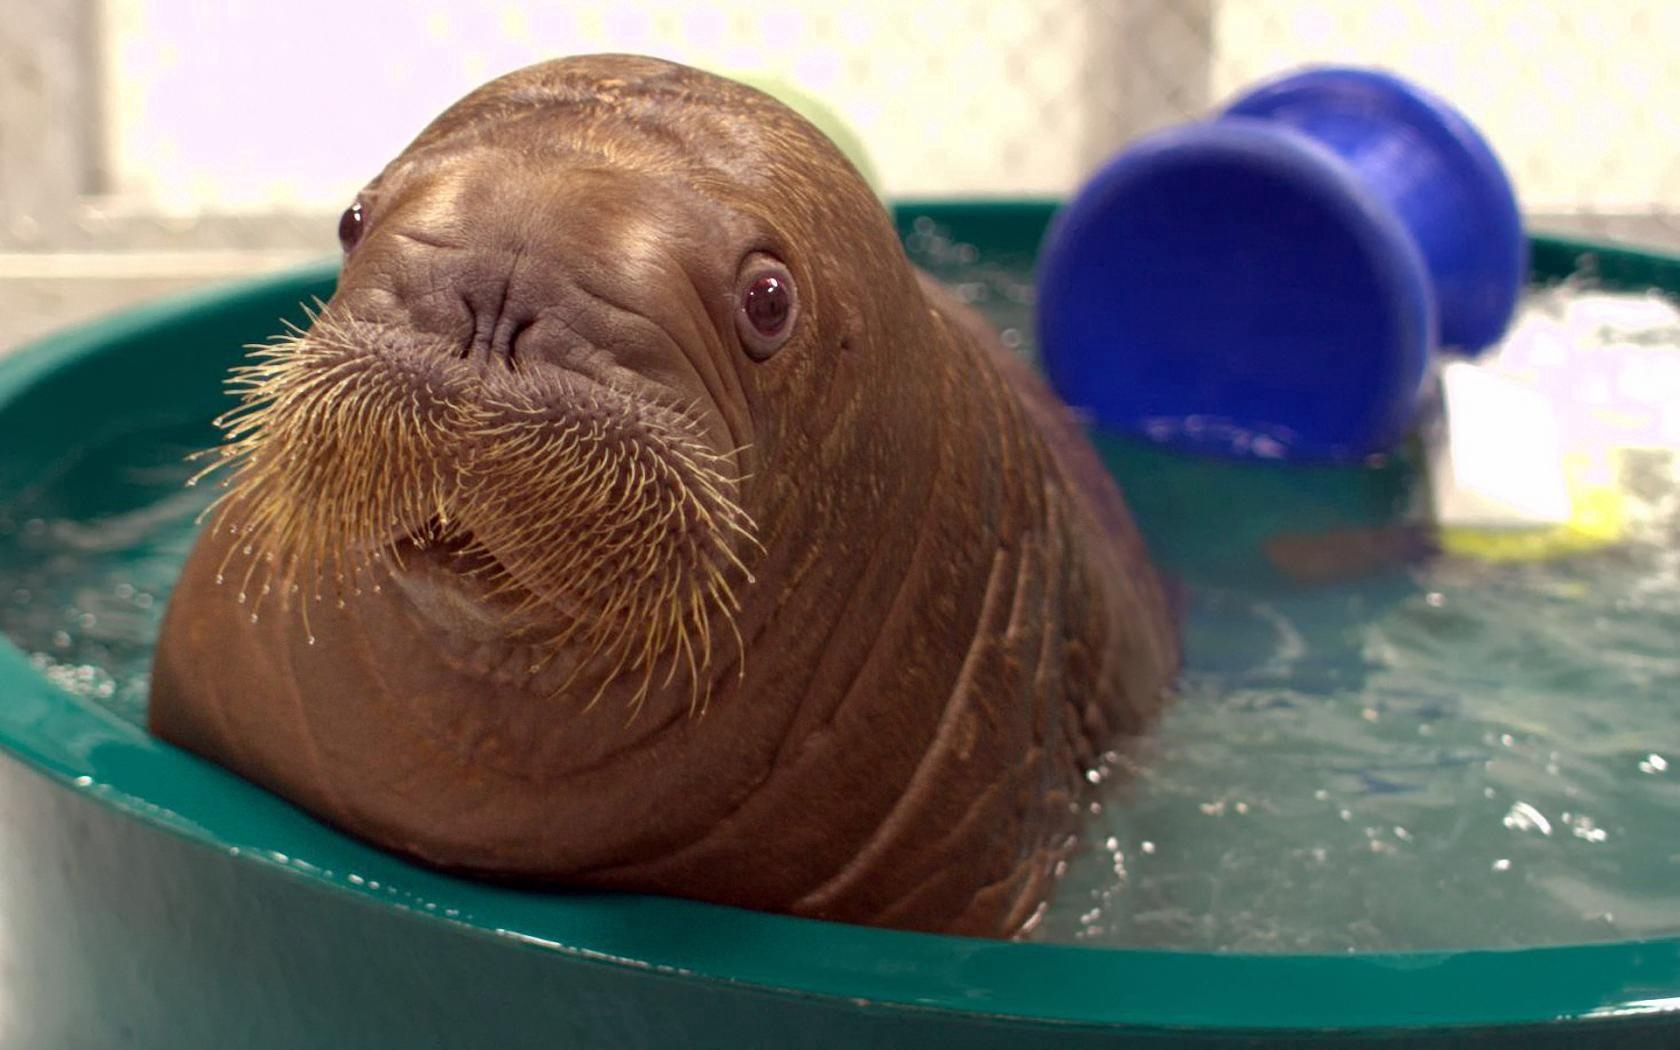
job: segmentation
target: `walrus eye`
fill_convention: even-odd
[[[789,338],[797,312],[797,298],[791,275],[784,265],[770,257],[761,255],[751,258],[743,268],[737,312],[737,327],[745,349],[756,359],[763,360],[775,353]]]
[[[338,227],[338,235],[343,251],[347,254],[354,248],[361,238],[364,225],[363,206],[358,200],[343,212]]]

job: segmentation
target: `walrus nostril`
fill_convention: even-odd
[[[482,365],[488,365],[497,357],[511,371],[517,370],[521,339],[535,326],[538,318],[517,300],[512,280],[502,280],[490,288],[465,287],[458,293],[467,318],[466,330],[467,336],[456,355],[463,360],[478,358]]]
[[[519,341],[535,323],[535,319],[507,308],[504,301],[502,310],[493,318],[489,338],[483,341],[487,363],[498,357],[510,371],[516,370],[516,359]]]
[[[513,371],[517,369],[517,359],[520,341],[534,327],[535,321],[527,319],[515,322],[511,327],[506,347],[505,362],[509,370]]]
[[[461,300],[467,316],[468,339],[464,341],[457,355],[459,359],[466,360],[470,357],[473,349],[478,343],[480,328],[478,316],[469,297],[462,295]]]

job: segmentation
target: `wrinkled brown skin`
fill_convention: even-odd
[[[742,588],[745,675],[725,645],[705,711],[691,715],[689,685],[657,689],[634,720],[613,694],[585,710],[594,681],[552,697],[502,668],[496,648],[452,637],[390,586],[312,607],[313,646],[298,616],[270,611],[255,625],[216,574],[228,538],[206,531],[191,554],[169,607],[155,665],[150,714],[155,733],[227,766],[351,833],[445,870],[559,886],[651,892],[850,922],[986,936],[1016,935],[1046,900],[1084,812],[1087,769],[1160,710],[1178,662],[1174,624],[1120,495],[1060,405],[979,319],[908,263],[886,213],[831,143],[790,111],[749,89],[680,66],[625,56],[590,56],[537,65],[486,85],[441,116],[366,191],[370,232],[348,261],[334,303],[492,357],[524,322],[518,352],[552,366],[646,383],[651,396],[701,397],[718,451],[748,446],[737,458],[763,549],[745,553],[756,581]],[[753,248],[775,252],[793,272],[802,307],[793,341],[762,363],[744,354],[732,325],[736,265]]]

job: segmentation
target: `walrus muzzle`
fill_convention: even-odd
[[[450,348],[393,338],[379,328],[325,313],[308,329],[256,351],[257,360],[234,375],[244,403],[218,421],[228,436],[211,469],[229,467],[230,495],[215,510],[215,527],[238,537],[219,571],[238,573],[240,593],[259,612],[263,597],[277,591],[279,612],[308,616],[309,604],[378,586],[372,563],[442,556],[479,586],[474,600],[498,607],[506,635],[534,645],[542,657],[576,647],[576,668],[597,667],[601,687],[623,675],[637,676],[636,703],[661,673],[666,686],[683,670],[698,699],[713,657],[714,633],[733,630],[732,572],[750,579],[736,548],[753,542],[752,523],[734,498],[736,480],[725,472],[732,457],[708,449],[691,417],[570,372],[472,368]],[[563,622],[535,615],[560,610]]]

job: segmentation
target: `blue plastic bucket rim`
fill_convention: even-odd
[[[1092,402],[1081,393],[1097,359],[1120,351],[1113,345],[1088,346],[1069,333],[1081,304],[1061,302],[1061,292],[1076,285],[1071,276],[1102,248],[1090,249],[1086,239],[1100,239],[1117,203],[1140,179],[1159,178],[1173,166],[1207,165],[1239,160],[1250,177],[1286,179],[1291,190],[1338,217],[1383,292],[1382,328],[1346,335],[1378,339],[1392,347],[1396,373],[1383,380],[1390,402],[1388,414],[1372,420],[1364,434],[1344,441],[1311,440],[1284,420],[1267,419],[1226,420],[1191,411],[1176,418],[1091,416],[1094,424],[1189,452],[1239,458],[1269,458],[1328,463],[1358,462],[1389,449],[1404,438],[1414,406],[1427,378],[1436,319],[1426,266],[1415,242],[1396,217],[1333,151],[1304,133],[1256,118],[1228,117],[1177,125],[1142,137],[1104,165],[1056,215],[1044,239],[1039,262],[1037,329],[1043,367],[1060,396],[1088,412]],[[1326,385],[1318,394],[1324,398],[1345,397],[1347,390]],[[1135,246],[1140,255],[1156,250],[1156,246]]]
[[[1529,258],[1514,184],[1486,138],[1457,107],[1421,86],[1384,69],[1327,64],[1304,67],[1253,86],[1226,104],[1220,116],[1273,120],[1281,112],[1304,101],[1321,108],[1330,103],[1382,118],[1414,145],[1430,149],[1458,189],[1472,202],[1473,227],[1464,232],[1463,242],[1481,254],[1482,283],[1498,293],[1469,303],[1463,316],[1447,318],[1447,324],[1468,335],[1463,340],[1444,334],[1444,343],[1474,354],[1495,342],[1507,324],[1526,279]]]

